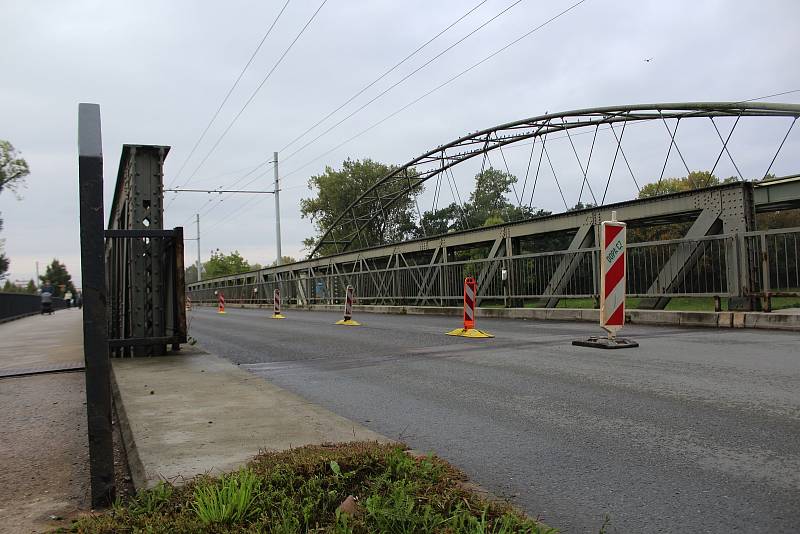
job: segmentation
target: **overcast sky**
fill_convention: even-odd
[[[227,1],[0,1],[0,139],[9,139],[28,161],[31,171],[20,202],[7,190],[0,197],[6,252],[11,261],[11,280],[33,278],[37,259],[43,265],[55,257],[63,261],[80,285],[77,170],[77,103],[99,102],[102,116],[106,210],[110,204],[122,143],[171,145],[166,165],[166,184],[207,188],[230,185],[481,1],[328,1],[199,170],[201,160],[317,8],[321,0],[291,0],[205,139],[176,180],[189,152],[285,1],[257,2]],[[397,165],[468,132],[543,113],[598,106],[653,102],[743,100],[800,88],[799,35],[800,1],[586,0],[583,4],[362,136],[322,157],[317,157],[572,5],[576,0],[522,1],[342,124],[279,165],[284,177],[282,203],[283,253],[301,258],[301,240],[313,233],[310,223],[299,216],[298,201],[309,194],[304,184],[327,165],[338,167],[344,159],[368,157]],[[166,227],[187,226],[185,236],[194,237],[194,213],[201,212],[203,257],[213,249],[238,250],[251,262],[270,263],[275,257],[273,197],[236,197],[221,202],[187,194],[167,195]],[[489,0],[309,135],[280,154],[282,160],[327,128],[515,2]],[[744,173],[751,178],[764,170],[754,152],[775,149],[789,122],[777,128],[761,124],[734,135]],[[684,149],[693,169],[710,169],[721,144],[708,125],[704,131],[687,129]],[[655,161],[646,181],[657,178],[667,145],[661,135],[625,133],[642,166]],[[797,173],[800,132],[793,131],[774,170],[778,174]],[[552,183],[543,183],[533,204],[555,211],[564,206]],[[608,200],[630,199],[637,193],[629,178],[615,177]],[[571,205],[582,180],[574,160],[562,180]],[[506,153],[513,173],[524,176],[528,155],[524,148]],[[238,182],[237,187],[271,189],[272,171],[265,165],[263,176]],[[473,168],[458,172],[462,196],[469,193]],[[598,154],[597,175],[590,178],[602,184],[609,167]],[[766,100],[799,103],[800,92]],[[671,161],[666,175],[685,174],[679,161]],[[576,140],[584,161],[591,135]],[[722,161],[717,175],[736,174],[729,162]],[[196,257],[195,243],[187,241],[187,263]]]

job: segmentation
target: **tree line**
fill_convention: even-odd
[[[453,202],[448,205],[425,211],[418,215],[413,196],[395,203],[384,216],[370,222],[361,232],[367,242],[386,244],[412,239],[551,215],[550,211],[530,206],[514,204],[508,198],[518,180],[512,173],[496,169],[490,166],[474,176],[473,188],[464,203]],[[322,174],[310,177],[307,187],[315,193],[309,198],[300,201],[301,217],[311,219],[316,233],[302,241],[306,250],[312,250],[339,215],[360,195],[396,168],[367,158],[363,160],[346,160],[338,170],[328,166]],[[693,171],[682,177],[670,177],[643,185],[638,195],[640,199],[704,188],[738,181],[737,177],[720,178],[707,171]],[[786,210],[780,213],[758,214],[758,228],[775,228],[800,226],[800,210]],[[672,224],[643,230],[639,240],[658,239],[669,239],[682,236],[681,229]],[[325,245],[318,252],[323,256],[337,252],[334,247]],[[595,207],[590,203],[578,202],[570,211]],[[775,175],[768,175],[761,180],[773,180]]]

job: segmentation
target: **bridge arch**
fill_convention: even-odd
[[[309,257],[317,256],[322,249],[337,253],[384,244],[366,241],[362,234],[364,227],[384,217],[390,207],[400,200],[419,191],[423,183],[470,159],[524,140],[541,138],[543,143],[549,134],[564,133],[569,136],[572,131],[606,125],[613,129],[614,125],[635,122],[678,120],[700,118],[733,117],[750,117],[792,117],[792,127],[800,115],[800,105],[776,103],[736,102],[683,102],[628,105],[581,109],[541,115],[492,127],[469,134],[433,149],[395,168],[357,198],[338,216],[313,249]],[[675,134],[667,127],[673,142]],[[722,150],[726,150],[726,140]]]

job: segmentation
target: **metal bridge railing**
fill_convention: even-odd
[[[718,296],[731,296],[727,279],[728,267],[726,252],[735,242],[735,237],[728,235],[717,235],[692,239],[677,239],[629,244],[627,248],[628,260],[627,267],[627,292],[629,296],[639,297]]]
[[[750,293],[762,298],[762,305],[766,311],[771,309],[771,298],[775,296],[800,296],[800,227],[792,228],[750,232],[745,235],[746,251],[748,259],[750,286]]]
[[[207,282],[208,288],[191,290],[192,301],[198,303],[216,303],[216,291],[223,291],[228,304],[271,305],[273,289],[279,287],[285,303],[297,305],[342,304],[348,284],[353,286],[359,304],[386,305],[453,306],[463,299],[463,279],[470,275],[478,280],[478,301],[483,304],[541,305],[537,301],[555,298],[597,298],[600,285],[598,275],[599,251],[597,247],[495,257],[401,265],[389,258],[373,263],[330,264],[326,270],[299,269],[278,274],[246,273],[246,283],[236,283],[233,279]],[[800,229],[748,233],[744,236],[724,235],[633,243],[628,245],[627,288],[629,296],[646,298],[695,297],[735,297],[728,278],[738,269],[739,258],[729,253],[742,249],[737,244],[742,240],[751,270],[753,295],[799,294]]]

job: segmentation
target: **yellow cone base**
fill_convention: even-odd
[[[361,323],[351,319],[350,320],[346,320],[342,319],[333,324],[339,325],[352,326],[361,326]]]
[[[221,314],[226,314],[226,312],[224,311],[219,311],[216,313]]]
[[[286,317],[284,315],[280,314],[274,314],[270,317],[273,319],[285,319]]]
[[[493,335],[477,329],[471,329],[460,328],[447,332],[446,335],[463,337],[474,338],[492,338],[495,336]]]

